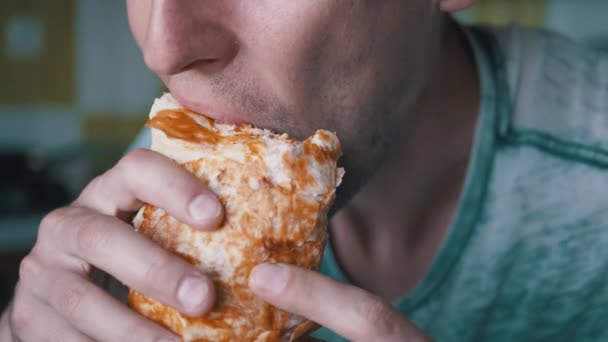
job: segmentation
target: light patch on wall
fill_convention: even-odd
[[[74,18],[75,0],[0,0],[0,74],[2,78],[0,85],[0,106],[71,106],[74,101],[75,82],[74,65]]]
[[[5,42],[5,54],[10,59],[34,59],[39,57],[44,48],[44,40],[43,27],[40,19],[34,16],[15,16],[8,18],[4,26]]]
[[[488,24],[500,25],[511,24],[517,24],[529,26],[542,26],[544,22],[545,4],[545,0],[480,0],[474,8],[475,17],[475,21]]]

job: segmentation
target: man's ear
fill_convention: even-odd
[[[473,5],[476,1],[477,0],[439,0],[440,7],[442,11],[448,12],[452,12],[462,10],[467,8]]]

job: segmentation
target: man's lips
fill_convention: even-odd
[[[249,123],[244,117],[240,115],[230,114],[235,112],[230,110],[225,110],[219,109],[219,106],[213,106],[208,103],[204,103],[192,100],[179,94],[172,92],[173,97],[182,105],[187,108],[211,118],[219,122],[219,123],[236,125]]]

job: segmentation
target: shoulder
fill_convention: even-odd
[[[504,130],[499,129],[486,202],[492,218],[501,217],[494,222],[507,234],[517,231],[520,236],[527,236],[526,244],[552,246],[558,241],[577,241],[572,246],[582,249],[580,256],[608,244],[608,212],[605,208],[608,201],[608,56],[579,44],[558,34],[546,31],[512,27],[503,29],[491,29],[503,58],[501,63],[507,90],[499,95],[509,109],[504,112]],[[518,228],[503,229],[506,222],[509,226]]]
[[[603,152],[608,151],[608,54],[587,47],[559,34],[544,30],[510,27],[501,29],[493,29],[499,48],[503,54],[511,108],[509,123],[512,133],[538,133],[551,139]]]

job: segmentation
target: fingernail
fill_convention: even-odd
[[[177,295],[180,302],[184,308],[189,311],[195,311],[200,308],[207,297],[209,293],[209,287],[206,281],[198,277],[194,276],[187,276],[181,283],[179,287]]]
[[[284,266],[278,264],[269,263],[256,266],[250,275],[249,286],[253,289],[261,292],[265,292],[271,294],[278,294],[285,288],[287,280],[287,271]]]
[[[222,208],[218,200],[214,198],[208,194],[200,194],[193,199],[189,206],[189,213],[192,218],[196,221],[204,221],[214,219],[218,217],[221,213]]]

